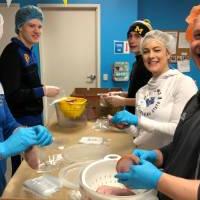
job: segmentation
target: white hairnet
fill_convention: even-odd
[[[152,39],[156,40],[162,43],[166,48],[171,55],[174,51],[176,43],[174,37],[171,35],[165,32],[158,30],[153,30],[149,32],[143,37],[145,38],[142,38],[140,46],[142,55],[143,53],[143,47],[147,40]]]
[[[3,30],[4,20],[2,15],[0,13],[0,39],[1,39],[3,34]]]

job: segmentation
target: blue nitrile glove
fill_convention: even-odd
[[[156,151],[152,150],[146,150],[138,149],[134,149],[132,153],[133,154],[140,158],[142,160],[146,160],[154,164],[155,164],[155,163],[157,159],[157,155]]]
[[[41,125],[39,125],[31,127],[33,131],[34,130],[36,133],[38,142],[37,144],[41,146],[46,146],[52,143],[53,139],[52,140],[52,135],[47,128]]]
[[[134,115],[129,112],[125,110],[118,112],[112,117],[112,123],[115,124],[119,124],[134,125],[138,125],[138,116],[136,115]]]
[[[0,157],[3,158],[7,158],[11,156],[16,155],[23,152],[32,146],[37,144],[38,143],[37,136],[35,132],[35,131],[30,128],[28,128],[20,127],[16,129],[8,139],[1,143],[0,144]]]
[[[129,188],[136,189],[156,189],[157,187],[158,182],[160,178],[163,173],[156,167],[151,163],[145,160],[141,160],[139,165],[132,165],[129,170],[128,172],[120,173],[114,176],[119,179],[117,181],[123,184]]]

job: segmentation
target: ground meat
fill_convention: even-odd
[[[126,196],[135,195],[135,193],[131,190],[127,188],[122,188],[110,186],[106,186],[106,185],[104,186],[100,186],[97,190],[97,192],[102,194],[109,195],[122,196]]]
[[[121,172],[125,172],[129,171],[130,166],[134,164],[138,164],[139,162],[139,158],[136,156],[131,154],[127,154],[127,155],[122,156],[120,160],[117,162],[116,169],[118,173]]]
[[[112,115],[108,115],[108,120],[110,125],[116,128],[120,129],[124,129],[130,127],[126,124],[122,124],[124,123],[118,124],[113,124],[112,121]]]

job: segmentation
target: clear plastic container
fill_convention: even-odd
[[[44,197],[48,197],[52,195],[54,193],[58,191],[62,186],[62,185],[59,179],[56,177],[49,175],[44,175],[39,177],[27,180],[23,183],[24,188],[38,196]]]
[[[62,127],[67,127],[71,128],[76,127],[81,127],[86,125],[87,121],[86,113],[84,111],[83,113],[80,117],[75,119],[71,119],[70,117],[65,116],[61,110],[60,109],[59,105],[56,102],[55,106],[57,118],[58,125]]]

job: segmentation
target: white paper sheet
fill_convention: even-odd
[[[8,8],[11,4],[12,2],[12,0],[6,0]]]
[[[180,72],[190,72],[190,61],[186,59],[185,60],[179,61],[177,63],[177,67]]]

